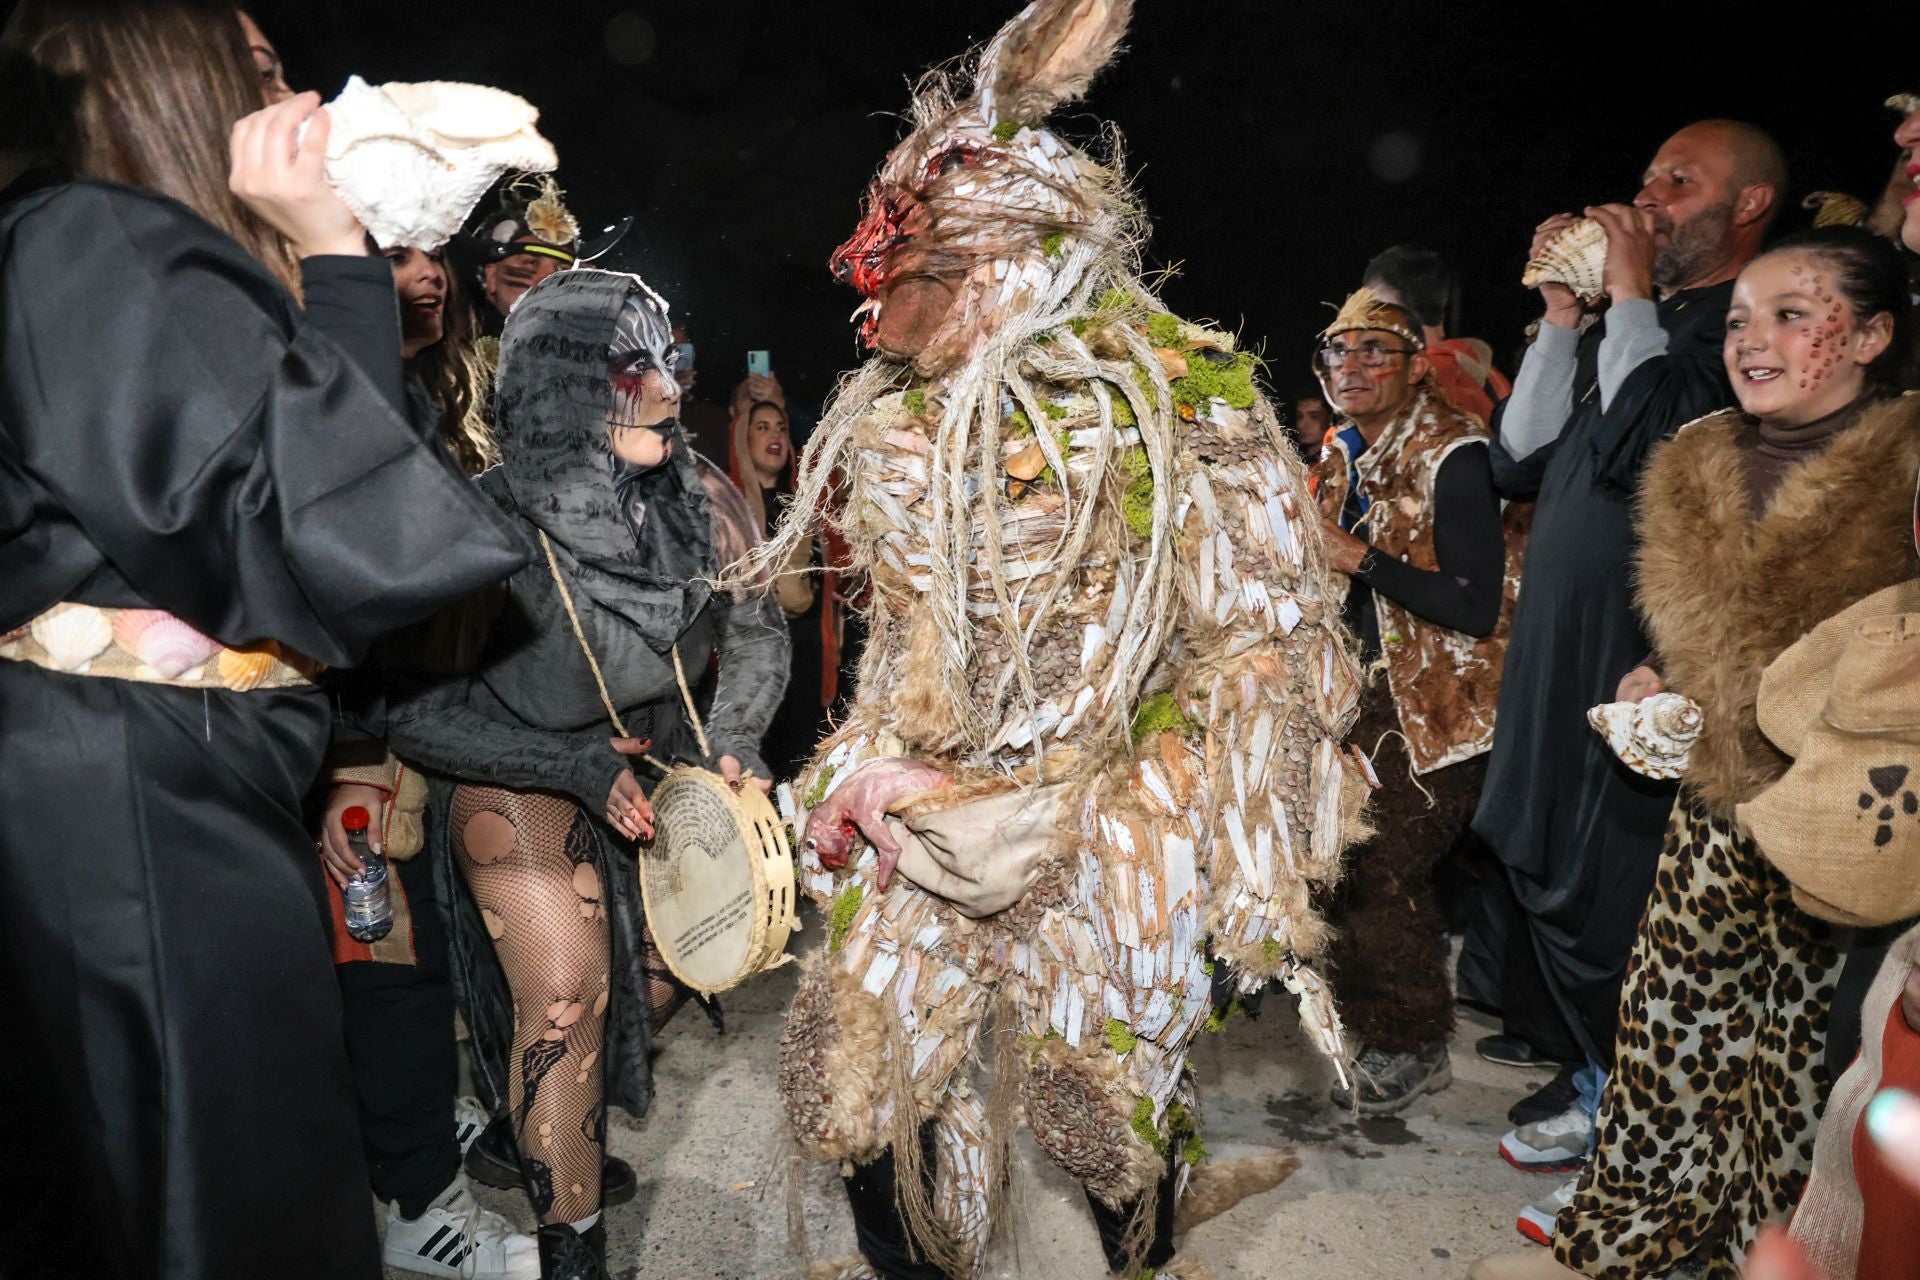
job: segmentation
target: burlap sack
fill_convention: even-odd
[[[1832,667],[1826,702],[1818,717],[1792,735],[1799,749],[1793,764],[1780,780],[1736,812],[1760,850],[1790,880],[1797,903],[1811,915],[1849,926],[1883,925],[1920,915],[1920,611],[1858,621]],[[1805,672],[1803,680],[1818,680],[1818,672]]]
[[[1762,732],[1789,756],[1800,756],[1804,733],[1819,720],[1828,700],[1834,670],[1843,649],[1864,621],[1899,613],[1920,612],[1920,580],[1909,580],[1870,595],[1820,623],[1776,658],[1764,672],[1757,698],[1757,718]]]
[[[896,870],[923,889],[948,901],[962,914],[975,919],[991,916],[1015,904],[1029,890],[1054,842],[1058,812],[1066,790],[1065,783],[1029,789],[1018,789],[920,816],[887,819],[887,826],[902,847]]]

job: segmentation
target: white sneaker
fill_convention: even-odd
[[[490,1115],[475,1098],[463,1096],[456,1099],[454,1110],[456,1141],[463,1158],[473,1143],[490,1123]]]
[[[540,1264],[536,1239],[515,1231],[503,1216],[480,1207],[471,1193],[465,1173],[457,1175],[449,1189],[415,1220],[402,1219],[396,1205],[389,1205],[382,1260],[389,1267],[425,1275],[464,1280],[539,1280]]]
[[[1570,1204],[1580,1180],[1576,1177],[1569,1180],[1541,1199],[1527,1205],[1520,1211],[1516,1225],[1521,1234],[1536,1244],[1551,1247],[1555,1222],[1560,1211]]]
[[[1534,1124],[1522,1126],[1506,1135],[1500,1142],[1501,1155],[1514,1167],[1531,1172],[1566,1172],[1578,1169],[1586,1160],[1594,1135],[1594,1123],[1584,1107],[1577,1103],[1566,1111]]]

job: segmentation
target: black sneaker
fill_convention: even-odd
[[[1487,1061],[1501,1065],[1520,1067],[1555,1067],[1559,1065],[1555,1060],[1540,1053],[1529,1043],[1518,1037],[1501,1034],[1485,1036],[1476,1042],[1475,1049],[1478,1056]]]
[[[504,1116],[493,1120],[469,1148],[464,1159],[465,1171],[475,1180],[499,1189],[522,1189],[525,1183],[512,1126]],[[631,1165],[621,1159],[608,1155],[603,1158],[601,1191],[603,1208],[630,1202],[637,1193],[637,1177]]]
[[[1451,1083],[1450,1060],[1446,1044],[1438,1043],[1410,1053],[1389,1053],[1371,1048],[1364,1049],[1352,1065],[1355,1086],[1347,1088],[1336,1085],[1330,1093],[1335,1105],[1352,1109],[1365,1116],[1397,1115],[1422,1094],[1439,1092]]]
[[[1509,1122],[1518,1127],[1535,1124],[1565,1112],[1578,1101],[1579,1092],[1575,1084],[1575,1077],[1580,1067],[1574,1064],[1562,1064],[1553,1080],[1512,1106],[1507,1114]]]
[[[541,1280],[609,1280],[606,1264],[605,1222],[604,1217],[585,1232],[578,1232],[569,1224],[542,1225],[537,1233]]]

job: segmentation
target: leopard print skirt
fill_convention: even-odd
[[[1683,788],[1671,817],[1655,883],[1626,974],[1616,1042],[1616,1064],[1601,1104],[1597,1149],[1570,1204],[1557,1219],[1554,1246],[1561,1263],[1588,1276],[1610,1280],[1664,1276],[1686,1260],[1710,1277],[1735,1277],[1762,1224],[1789,1216],[1804,1187],[1829,1083],[1822,1061],[1838,956],[1828,927],[1798,911],[1785,880],[1732,825]]]

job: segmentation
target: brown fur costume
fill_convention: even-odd
[[[1814,625],[1868,594],[1914,575],[1913,487],[1920,460],[1920,398],[1910,397],[1869,407],[1858,424],[1836,436],[1825,452],[1790,471],[1757,521],[1751,519],[1742,434],[1752,430],[1737,411],[1725,411],[1693,423],[1653,455],[1641,489],[1637,591],[1665,685],[1701,704],[1705,722],[1685,781],[1716,814],[1731,822],[1735,807],[1778,778],[1789,761],[1759,732],[1754,709],[1759,682],[1765,666]]]

